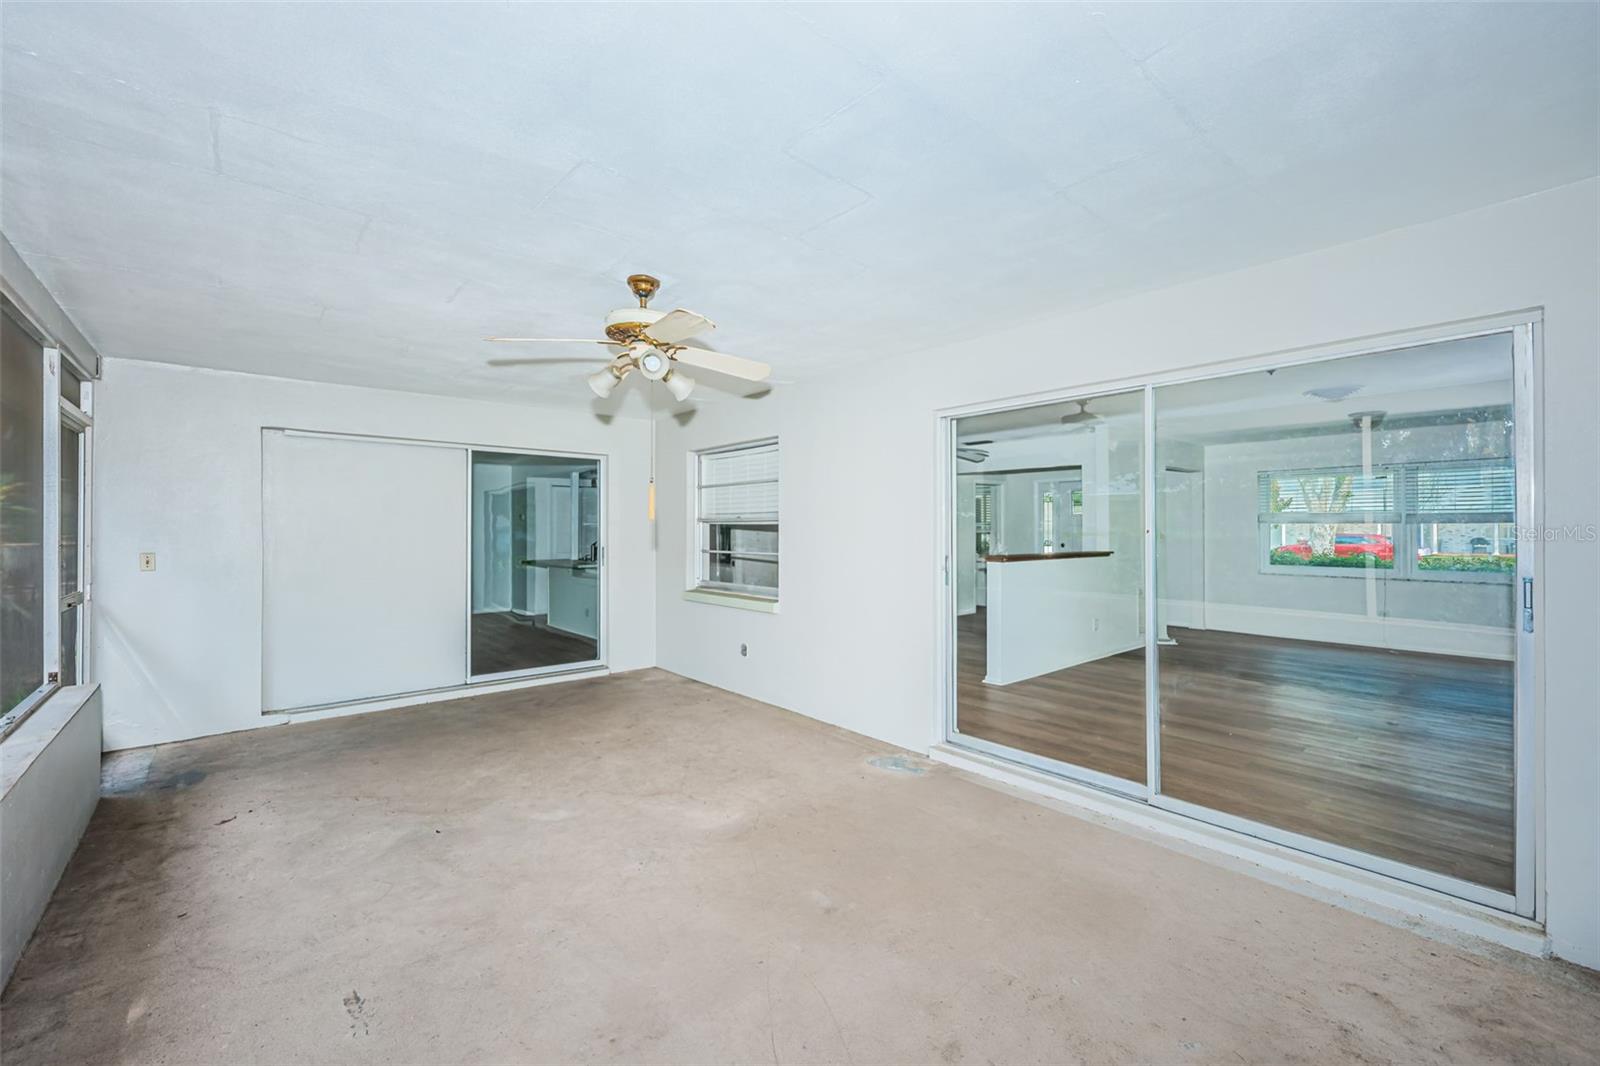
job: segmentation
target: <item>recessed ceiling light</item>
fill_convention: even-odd
[[[1337,402],[1346,399],[1360,391],[1364,387],[1360,385],[1339,385],[1315,388],[1307,390],[1303,393],[1304,396],[1329,402]]]

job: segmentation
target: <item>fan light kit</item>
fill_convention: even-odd
[[[648,308],[648,302],[660,288],[660,280],[647,274],[632,274],[626,281],[638,301],[638,307],[615,310],[605,317],[605,339],[489,337],[490,341],[508,343],[602,344],[615,352],[608,365],[587,377],[587,385],[598,397],[607,398],[634,369],[646,379],[662,383],[676,401],[684,401],[691,395],[696,382],[679,368],[681,364],[754,382],[765,381],[772,370],[766,363],[681,343],[687,339],[713,330],[716,325],[702,315],[679,308],[665,313]],[[492,365],[517,365],[544,362],[540,359],[491,361]]]

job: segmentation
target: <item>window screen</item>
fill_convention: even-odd
[[[44,349],[8,314],[0,314],[0,447],[0,714],[7,713],[45,684],[45,584],[44,542],[45,463],[43,394],[44,380]]]

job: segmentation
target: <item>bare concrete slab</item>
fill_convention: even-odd
[[[1444,945],[1003,793],[833,728],[657,671],[123,753],[106,763],[103,801],[0,1005],[0,1048],[7,1066],[38,1062],[1071,1062],[1590,1061],[1600,1042],[1600,977],[1559,964]]]

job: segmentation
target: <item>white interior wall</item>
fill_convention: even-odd
[[[283,723],[291,717],[262,715],[262,577],[261,428],[273,427],[455,442],[506,448],[597,453],[607,456],[609,666],[616,671],[645,667],[655,662],[651,533],[641,501],[648,478],[649,423],[616,417],[604,423],[583,406],[548,409],[280,379],[107,358],[97,395],[94,529],[94,664],[104,691],[104,747],[112,750]],[[157,553],[156,571],[139,572],[136,557],[145,550]]]
[[[1199,445],[1179,440],[1161,440],[1158,445],[1158,468],[1161,481],[1158,514],[1159,557],[1163,564],[1158,568],[1161,602],[1159,615],[1162,639],[1168,637],[1166,626],[1205,627],[1206,546],[1205,525],[1205,450]]]
[[[1594,437],[1599,331],[1596,306],[1600,183],[1590,180],[1283,261],[1117,301],[1050,321],[1056,344],[1037,344],[1041,322],[1029,321],[987,337],[955,341],[900,359],[851,366],[819,381],[777,389],[764,400],[699,408],[686,418],[659,420],[658,662],[667,669],[913,749],[924,750],[939,738],[937,702],[940,546],[936,410],[1169,371],[1536,307],[1544,308],[1542,479],[1565,489],[1542,494],[1545,529],[1578,529],[1541,544],[1541,776],[1534,788],[1544,809],[1544,907],[1557,954],[1600,966],[1600,715],[1596,714],[1595,657],[1600,558],[1581,531],[1599,524]],[[779,612],[764,614],[684,600],[689,522],[688,451],[774,434],[782,450],[782,588]],[[873,530],[896,530],[893,550],[863,549]],[[857,480],[848,475],[866,458],[881,466],[881,476]]]
[[[1043,546],[1039,535],[1038,492],[1037,483],[1041,481],[1070,482],[1079,487],[1083,486],[1083,467],[1073,466],[1056,470],[983,476],[978,479],[1000,484],[1000,500],[996,512],[998,531],[994,540],[995,554],[1013,553],[1026,554],[1039,552]],[[1081,547],[1083,516],[1066,515],[1071,525],[1061,531],[1070,549]],[[1085,513],[1095,504],[1085,495]]]
[[[954,566],[957,614],[964,615],[974,613],[978,605],[977,587],[977,558],[972,546],[976,540],[976,484],[972,477],[962,477],[957,480],[954,501],[955,535],[958,551]]]
[[[511,608],[511,589],[509,583],[488,581],[485,533],[490,516],[489,500],[492,494],[506,492],[511,486],[511,469],[507,464],[474,463],[472,475],[472,532],[470,544],[474,610],[479,612],[506,611]]]
[[[1075,465],[1056,469],[1011,473],[995,472],[961,473],[957,481],[975,490],[980,483],[996,486],[996,497],[991,540],[991,554],[1039,552],[1041,545],[1038,541],[1037,483],[1041,481],[1069,482],[1073,488],[1082,486],[1082,468]],[[1065,532],[1070,546],[1081,536],[1081,515],[1067,517],[1071,524]],[[970,537],[962,543],[973,542]]]

